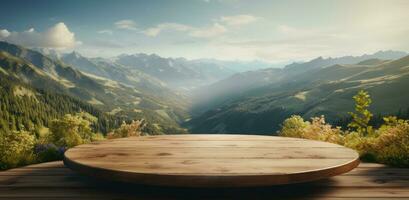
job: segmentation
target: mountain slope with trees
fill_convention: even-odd
[[[125,85],[109,79],[87,75],[76,69],[58,60],[52,59],[38,52],[19,46],[3,42],[0,42],[0,67],[2,75],[12,77],[37,89],[45,90],[51,92],[67,95],[81,100],[90,104],[108,114],[130,119],[145,119],[156,126],[158,133],[175,132],[183,132],[178,123],[186,118],[186,113],[183,99],[172,101],[170,97],[169,100],[150,94],[144,93],[136,88]]]
[[[409,95],[403,92],[409,83],[409,55],[396,60],[377,62],[371,66],[369,61],[358,64],[339,64],[327,67],[317,68],[298,74],[274,83],[254,88],[248,91],[244,91],[238,98],[220,103],[205,113],[194,118],[186,124],[192,132],[233,133],[255,133],[264,134],[278,131],[283,120],[294,114],[300,115],[307,119],[314,116],[325,115],[328,121],[332,122],[347,116],[347,111],[353,107],[352,97],[359,89],[366,89],[372,96],[375,102],[371,107],[376,115],[381,114],[394,114],[409,107]]]
[[[407,55],[407,53],[398,51],[379,51],[373,54],[367,54],[360,56],[347,56],[336,58],[325,58],[319,57],[307,62],[293,63],[281,68],[269,68],[239,73],[233,75],[227,78],[212,84],[204,86],[192,92],[192,102],[194,102],[193,107],[191,111],[193,115],[198,115],[208,110],[213,109],[223,104],[226,104],[235,100],[243,99],[250,96],[258,96],[262,95],[266,92],[272,92],[269,90],[264,91],[263,88],[283,87],[287,87],[298,84],[303,80],[310,81],[314,80],[315,77],[310,77],[316,74],[310,72],[316,72],[322,69],[335,65],[349,65],[359,63],[359,67],[360,66],[365,67],[365,64],[374,65],[375,60],[384,61],[398,59]],[[331,77],[320,76],[329,80],[333,79],[335,80],[339,75],[335,72],[329,71],[325,73]],[[341,70],[344,73],[360,70],[352,67],[349,72]],[[366,61],[366,63],[360,63],[360,62]]]
[[[30,131],[39,134],[42,128],[49,127],[52,120],[59,118],[66,114],[72,114],[80,112],[86,112],[91,114],[97,118],[96,122],[92,124],[95,131],[106,134],[109,130],[119,127],[124,119],[106,114],[95,108],[91,105],[66,95],[55,93],[51,93],[44,90],[36,89],[12,77],[6,76],[2,73],[0,73],[1,84],[0,91],[0,133],[3,133],[13,131]]]

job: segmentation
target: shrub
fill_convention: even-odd
[[[53,144],[37,144],[36,146],[35,144],[34,152],[37,156],[37,161],[40,162],[45,162],[59,160],[63,159],[63,156],[66,149],[63,147],[58,147]]]
[[[74,115],[68,114],[61,118],[53,121],[52,122],[49,129],[43,127],[32,133],[25,131],[0,132],[0,169],[4,169],[11,168],[36,162],[44,162],[56,160],[61,160],[66,149],[67,148],[81,144],[104,139],[103,135],[99,133],[93,133],[91,127],[91,123],[96,122],[97,119],[90,114],[82,112]]]
[[[11,131],[13,132],[8,132],[1,134],[0,139],[0,150],[1,154],[0,157],[0,168],[5,169],[15,167],[22,165],[31,163],[35,161],[35,157],[33,153],[33,150],[35,142],[35,136],[26,131]]]
[[[63,117],[64,118],[53,120],[50,126],[51,136],[51,142],[58,146],[65,147],[72,147],[80,144],[87,143],[92,141],[96,138],[100,138],[102,136],[96,134],[92,132],[91,126],[91,120],[94,120],[90,116],[84,113],[80,113],[75,115],[68,114]]]
[[[384,118],[385,123],[377,130],[372,130],[369,135],[364,135],[358,132],[344,132],[338,127],[333,129],[330,124],[326,124],[323,116],[311,118],[311,121],[305,121],[299,116],[292,116],[284,121],[282,128],[279,132],[281,136],[302,138],[325,141],[340,144],[358,151],[362,159],[366,161],[377,162],[396,166],[407,167],[409,166],[409,121],[397,119],[396,117],[388,117]]]
[[[377,162],[375,157],[376,153],[373,148],[373,143],[375,142],[376,138],[372,136],[364,136],[361,134],[357,132],[351,132],[345,136],[345,141],[344,145],[355,150],[359,153],[362,160],[373,162]]]
[[[301,116],[295,115],[292,116],[284,121],[282,127],[281,131],[279,131],[279,135],[282,136],[287,137],[291,137],[304,138],[304,131],[305,127],[309,126],[309,123],[304,121],[304,120]]]
[[[137,121],[133,121],[129,124],[126,124],[124,121],[122,124],[119,128],[109,133],[108,132],[107,138],[111,139],[114,138],[120,138],[134,136],[139,136],[141,135],[146,124],[144,120],[135,120]]]
[[[304,121],[301,116],[294,115],[284,121],[281,131],[279,131],[279,136],[291,137],[295,137],[309,139],[325,141],[340,144],[344,144],[344,138],[343,133],[340,127],[332,128],[331,124],[326,124],[324,116],[311,118],[311,121]]]
[[[381,126],[377,132],[376,138],[372,145],[372,149],[378,162],[385,163],[397,166],[409,166],[409,122],[406,120],[399,120],[395,117],[389,117],[384,119],[385,121],[385,125]]]

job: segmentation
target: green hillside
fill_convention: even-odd
[[[313,116],[325,115],[330,123],[347,116],[347,112],[353,110],[352,96],[362,89],[368,90],[374,100],[371,109],[375,114],[394,114],[401,110],[406,110],[409,106],[409,93],[403,92],[409,84],[409,55],[400,59],[392,61],[369,61],[355,65],[335,65],[328,67],[313,69],[295,76],[291,76],[291,79],[284,79],[273,84],[258,87],[243,93],[241,97],[233,101],[227,102],[193,119],[185,124],[195,133],[208,132],[217,133],[221,132],[228,133],[273,133],[278,130],[283,120],[293,114],[298,114],[307,119]]]
[[[179,127],[178,122],[183,121],[187,116],[185,109],[184,102],[182,98],[177,101],[175,97],[171,98],[161,98],[151,93],[147,93],[139,90],[135,87],[131,87],[106,78],[91,75],[87,75],[58,60],[54,60],[35,51],[19,46],[3,42],[0,42],[0,62],[1,72],[5,76],[10,76],[37,89],[49,91],[55,93],[67,95],[81,100],[92,105],[107,114],[129,119],[140,119],[144,118],[152,124],[156,124],[158,133],[175,132],[184,132]]]
[[[51,121],[66,114],[72,114],[80,112],[87,112],[98,118],[97,122],[93,124],[93,127],[96,132],[106,133],[112,129],[118,127],[125,119],[105,114],[92,106],[79,100],[66,95],[58,94],[36,89],[10,76],[6,76],[0,72],[1,85],[0,86],[0,132],[18,130],[16,131],[25,130],[38,133],[43,127],[48,127]]]

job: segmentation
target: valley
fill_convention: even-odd
[[[157,134],[184,133],[239,133],[274,134],[280,127],[283,121],[293,115],[301,115],[306,119],[323,114],[330,123],[339,124],[339,120],[348,118],[347,112],[353,109],[352,96],[362,89],[367,90],[375,100],[371,108],[376,115],[394,114],[408,108],[409,95],[400,91],[409,83],[409,58],[405,52],[393,51],[381,51],[371,54],[333,58],[325,58],[319,57],[310,61],[289,64],[280,68],[270,67],[265,63],[222,61],[201,59],[197,60],[189,60],[182,58],[166,58],[153,54],[125,54],[109,58],[88,58],[77,52],[73,52],[64,54],[43,49],[31,49],[0,41],[0,73],[3,79],[17,86],[27,85],[29,91],[41,90],[58,95],[66,95],[113,118],[117,127],[121,119],[126,121],[144,119],[151,123],[151,132]],[[39,94],[35,92],[29,93],[21,89],[13,95],[22,98],[36,98]],[[233,65],[239,65],[236,70]]]
[[[206,92],[201,92],[197,97],[193,112],[196,116],[186,124],[192,132],[203,133],[246,133],[273,134],[281,128],[281,124],[284,120],[292,115],[300,115],[307,119],[316,116],[324,115],[329,122],[337,124],[339,120],[349,117],[347,113],[353,109],[353,102],[352,98],[358,91],[363,89],[369,92],[374,100],[371,110],[377,115],[391,115],[408,108],[409,96],[401,91],[409,84],[409,57],[403,52],[386,51],[360,57],[318,58],[305,63],[297,63],[288,65],[281,69],[265,69],[237,74],[202,89]]]

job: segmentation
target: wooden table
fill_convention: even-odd
[[[150,136],[126,138],[102,141],[96,143],[79,146],[66,151],[64,161],[65,165],[74,170],[87,175],[112,181],[128,182],[147,185],[192,187],[243,187],[266,186],[307,182],[330,177],[350,171],[359,164],[358,154],[353,150],[334,144],[310,140],[269,136],[239,135],[168,135],[166,136]]]

